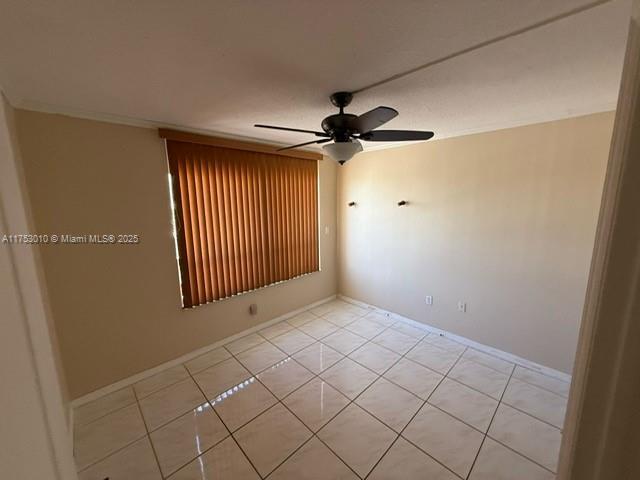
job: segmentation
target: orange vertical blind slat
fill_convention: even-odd
[[[176,229],[183,303],[183,307],[193,307],[313,272],[319,270],[318,251],[317,161],[274,154],[240,150],[171,140],[166,140],[176,213]]]

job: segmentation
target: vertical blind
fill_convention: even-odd
[[[166,140],[175,211],[176,237],[180,271],[183,307],[193,307],[317,271],[319,266],[318,247],[317,161],[171,140]]]

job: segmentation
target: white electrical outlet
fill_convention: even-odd
[[[430,306],[433,305],[433,297],[431,296],[426,296],[425,299],[425,303]]]
[[[459,300],[457,307],[458,311],[464,313],[465,313],[467,309],[467,305],[466,302],[460,301]]]

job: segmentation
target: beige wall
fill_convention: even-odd
[[[171,230],[167,170],[164,146],[155,130],[19,110],[16,115],[25,173],[37,231],[43,233],[133,233],[142,236],[138,246],[51,245],[42,249],[43,262],[70,392],[74,398],[172,359],[285,313],[336,293],[335,232],[336,166],[330,161],[320,161],[321,272],[216,303],[189,310],[181,310],[174,245]],[[258,303],[259,315],[249,316],[248,305]]]
[[[193,310],[180,310],[175,256],[170,220],[166,163],[163,144],[154,130],[19,110],[16,116],[25,174],[37,232],[46,233],[139,233],[143,241],[137,246],[56,245],[42,248],[42,258],[71,398],[79,396],[337,292],[336,291],[569,373],[572,365],[613,117],[608,113],[361,154],[338,171],[339,267],[336,263],[336,167],[332,161],[320,162],[322,272]],[[256,302],[260,313],[255,317],[248,315],[248,304]],[[467,313],[456,312],[457,300],[467,301]],[[425,306],[424,295],[434,295],[434,306]],[[401,198],[411,202],[404,208],[395,206]],[[359,203],[354,209],[345,206],[351,199]]]
[[[72,454],[71,433],[68,414],[68,403],[54,335],[50,328],[46,291],[41,280],[40,265],[36,247],[25,244],[15,244],[3,241],[0,245],[0,379],[2,383],[0,398],[0,462],[3,478],[20,479],[42,478],[71,480],[76,477]],[[31,230],[29,209],[19,160],[20,154],[16,137],[14,112],[0,91],[0,239],[7,235],[25,233]]]
[[[338,172],[339,289],[341,293],[567,373],[572,368],[612,128],[613,112],[582,117],[359,154]],[[467,313],[459,313],[456,307],[459,300],[467,302]],[[425,305],[425,295],[434,296],[434,306]],[[396,202],[405,199],[410,205],[398,208]],[[347,207],[349,201],[357,202],[357,207]]]

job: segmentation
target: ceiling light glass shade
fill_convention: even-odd
[[[324,145],[323,149],[327,155],[341,164],[351,159],[356,154],[363,150],[361,143],[357,140],[352,140],[347,142],[336,142]]]

